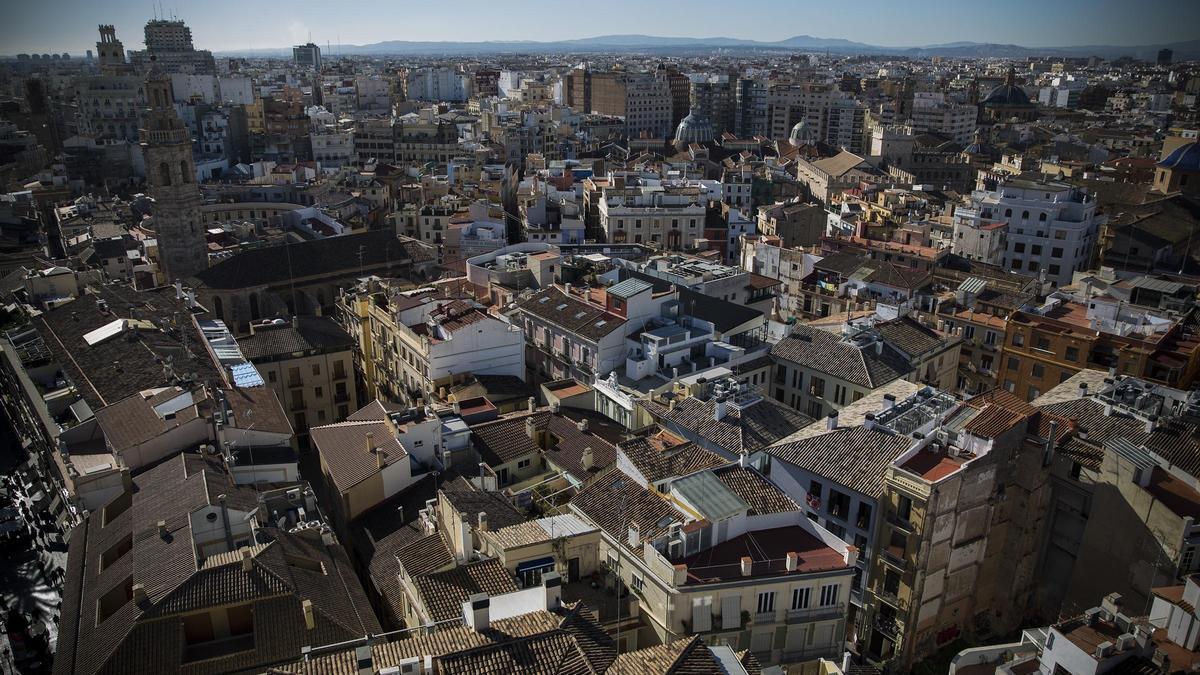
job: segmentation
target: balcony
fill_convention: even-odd
[[[831,606],[787,610],[785,621],[789,624],[813,622],[837,618],[844,614],[841,604]]]
[[[893,641],[897,641],[903,630],[903,624],[894,617],[889,617],[880,615],[876,617],[874,624],[874,629]]]
[[[898,515],[894,513],[889,513],[887,517],[887,522],[893,527],[906,533],[911,533],[915,531],[916,527],[910,520],[902,518]]]
[[[289,407],[289,410],[294,412],[299,411],[304,411],[307,407],[303,399],[293,399]]]
[[[905,557],[903,549],[896,547],[889,546],[882,550],[880,556],[883,561],[902,570],[905,569],[907,563]]]
[[[298,377],[293,377],[288,379],[287,384],[288,388],[303,387],[303,380]]]
[[[753,623],[756,625],[767,625],[775,623],[777,620],[777,613],[774,611],[770,611],[753,614]]]
[[[349,402],[350,398],[348,392],[344,392],[340,393],[336,393],[333,398],[335,403],[344,403]]]
[[[335,370],[332,377],[333,380],[341,380],[346,379],[348,375],[346,370]]]

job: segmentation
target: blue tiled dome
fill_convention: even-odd
[[[1200,170],[1200,143],[1192,142],[1183,145],[1177,148],[1157,164],[1160,167],[1182,170]]]

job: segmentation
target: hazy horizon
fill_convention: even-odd
[[[519,10],[508,4],[466,0],[451,7],[375,1],[354,3],[310,0],[244,2],[216,0],[202,3],[164,3],[160,15],[183,20],[191,27],[196,48],[217,52],[286,48],[299,43],[360,45],[392,40],[460,42],[527,41],[547,42],[619,34],[698,38],[715,37],[775,41],[802,34],[822,38],[838,38],[885,47],[906,47],[961,42],[1013,44],[1033,48],[1095,45],[1132,46],[1200,39],[1200,2],[1153,0],[1132,3],[1121,0],[1012,0],[1004,4],[966,0],[932,0],[908,5],[882,0],[862,0],[849,12],[806,0],[752,0],[736,3],[696,0],[686,3],[640,3],[629,0],[611,0],[603,13],[590,8],[582,17],[540,3],[522,2]],[[157,3],[71,0],[49,0],[10,6],[0,27],[0,43],[5,54],[26,52],[83,54],[96,46],[98,23],[112,23],[127,50],[143,49],[143,26],[160,11]]]

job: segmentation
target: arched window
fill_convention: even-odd
[[[1029,211],[1025,210],[1027,211],[1023,211],[1022,215],[1022,219],[1024,220],[1029,218]]]
[[[180,167],[181,183],[187,183],[191,182],[191,178],[189,169],[188,164],[186,160],[180,160]]]
[[[170,168],[167,162],[162,162],[160,165],[160,180],[163,186],[169,186],[172,184],[170,172]]]
[[[1043,212],[1039,214],[1039,218],[1038,218],[1040,222],[1045,222],[1047,219],[1047,214]]]
[[[1010,209],[1006,209],[1005,212],[1005,217],[1007,218],[1012,216],[1012,210]]]

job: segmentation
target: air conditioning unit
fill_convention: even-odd
[[[289,502],[294,503],[300,502],[302,496],[300,488],[289,489],[286,493],[286,496]]]

